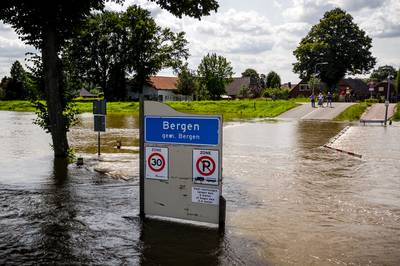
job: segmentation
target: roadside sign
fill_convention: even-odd
[[[374,90],[373,86],[372,88],[371,86],[369,89],[370,92],[373,92]]]
[[[161,219],[165,218],[183,222],[191,221],[212,224],[218,224],[221,229],[225,225],[226,202],[222,194],[222,116],[214,115],[213,116],[188,114],[179,112],[165,104],[154,101],[144,101],[142,109],[140,134],[141,138],[140,169],[140,207],[141,217]]]
[[[93,114],[104,115],[106,115],[106,100],[95,100],[97,101],[93,101]]]
[[[193,116],[177,117],[145,116],[145,142],[150,143],[165,143],[172,144],[195,145],[205,145],[214,146],[219,144],[219,139],[220,117],[197,117]]]
[[[105,115],[94,115],[94,131],[99,132],[105,132],[106,130],[106,122]]]
[[[192,202],[195,203],[218,205],[219,203],[219,190],[216,188],[196,187],[192,187]]]
[[[152,147],[146,147],[146,175],[145,173],[146,178],[153,179],[164,180],[168,180],[168,148]]]
[[[219,163],[218,156],[218,151],[214,150],[193,150],[193,182],[199,184],[203,184],[218,185],[219,171],[218,167]]]

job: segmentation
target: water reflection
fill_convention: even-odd
[[[219,265],[219,257],[221,253],[221,247],[222,239],[217,230],[213,229],[192,226],[154,220],[146,220],[142,227],[141,236],[142,245],[141,265]]]

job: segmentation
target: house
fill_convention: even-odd
[[[319,92],[327,89],[327,87],[325,83],[321,83],[315,86],[315,88],[310,87],[307,80],[303,79],[298,84],[292,85],[291,84],[292,89],[289,92],[289,98],[305,97],[309,97],[314,91],[314,94],[318,94]]]
[[[79,94],[80,97],[85,98],[94,98],[98,96],[96,95],[91,93],[85,89],[83,88],[81,88]]]
[[[387,95],[388,85],[389,85],[387,81],[384,81],[375,83],[373,82],[369,83],[370,87],[370,93],[372,96],[382,100],[385,99],[386,99]],[[391,80],[390,83],[390,100],[391,102],[395,102],[396,101],[396,97],[398,97],[394,85],[394,81]]]
[[[227,96],[228,96],[233,99],[240,98],[247,98],[258,97],[261,95],[262,89],[260,85],[256,79],[248,77],[235,77],[237,78],[233,78],[231,82],[227,84],[225,88]],[[247,96],[245,92],[243,94],[244,90],[247,91]]]
[[[151,76],[149,80],[148,84],[143,87],[143,94],[145,99],[150,100],[154,100],[162,102],[167,101],[183,101],[192,100],[192,97],[190,96],[181,95],[177,93],[177,85],[178,77],[155,76]],[[128,88],[128,98],[134,100],[139,100],[139,93],[135,92]]]
[[[338,84],[334,92],[338,93],[338,101],[347,101],[362,100],[368,98],[370,94],[367,83],[360,79],[356,79],[349,78],[345,79],[341,79]],[[304,97],[309,97],[314,90],[314,94],[318,94],[320,92],[328,92],[328,86],[322,82],[313,89],[309,85],[307,81],[303,79],[299,84],[295,85],[289,93],[289,98]]]
[[[370,95],[370,94],[368,86],[363,80],[359,79],[356,79],[349,78],[345,79],[341,79],[338,84],[338,100],[341,101],[346,101],[363,100],[371,96]]]

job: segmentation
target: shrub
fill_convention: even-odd
[[[277,99],[283,100],[287,100],[289,97],[289,90],[287,89],[271,88],[267,88],[264,90],[263,97],[270,98],[271,98],[274,100],[279,100]]]

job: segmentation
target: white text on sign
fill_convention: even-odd
[[[195,187],[194,187],[192,187],[192,202],[194,203],[198,203],[215,205],[219,205],[219,190],[216,188]]]

